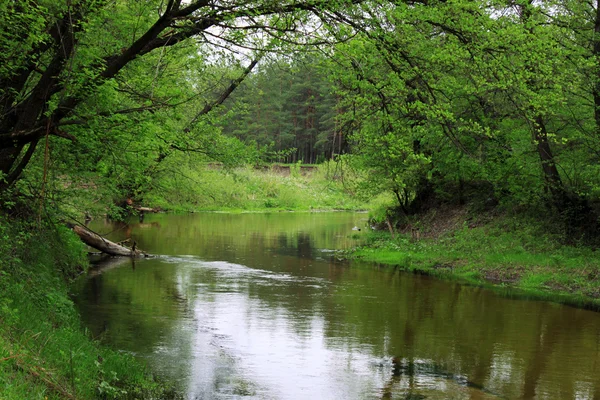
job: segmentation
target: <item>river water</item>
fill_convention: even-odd
[[[159,256],[142,260],[115,259],[103,264],[75,284],[75,300],[90,332],[118,350],[129,352],[146,361],[154,372],[175,382],[187,399],[600,399],[600,313],[539,301],[527,301],[486,290],[375,266],[337,261],[332,250],[352,248],[362,235],[352,227],[365,227],[366,214],[345,213],[289,213],[255,214],[204,213],[189,215],[151,215],[142,223],[119,224],[97,223],[91,227],[115,240],[132,237],[141,249]]]

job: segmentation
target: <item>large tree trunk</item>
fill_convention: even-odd
[[[596,12],[594,24],[594,32],[593,51],[592,53],[595,59],[596,63],[596,73],[593,78],[595,81],[593,89],[594,109],[594,113],[596,125],[596,133],[600,135],[600,0],[597,0],[596,5]]]
[[[551,148],[545,123],[542,116],[537,116],[533,124],[533,137],[537,147],[537,151],[540,159],[545,180],[546,186],[551,194],[554,205],[562,211],[566,205],[567,199],[567,194],[563,185]]]
[[[104,253],[114,256],[137,257],[144,257],[146,254],[135,248],[135,241],[133,248],[128,248],[110,241],[80,225],[73,225],[72,227],[73,231],[77,234],[84,243]]]

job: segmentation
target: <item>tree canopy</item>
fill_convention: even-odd
[[[0,67],[0,168],[4,189],[14,184],[25,170],[43,184],[50,169],[63,186],[76,179],[117,180],[123,193],[143,192],[167,158],[178,157],[179,152],[197,153],[228,163],[254,161],[261,151],[271,161],[315,163],[349,152],[354,166],[368,172],[365,186],[370,192],[391,191],[403,212],[414,211],[434,196],[462,198],[473,191],[488,199],[516,204],[545,204],[574,221],[591,212],[600,194],[598,159],[600,152],[599,3],[564,0],[298,1],[166,1],[34,0],[3,2],[0,43],[4,60]]]

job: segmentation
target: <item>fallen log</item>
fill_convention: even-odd
[[[80,225],[70,225],[71,229],[77,234],[84,243],[104,253],[114,256],[137,257],[144,257],[147,255],[136,248],[135,243],[131,249],[108,240],[84,227]]]
[[[137,211],[140,212],[153,213],[157,213],[161,211],[160,208],[154,208],[138,206],[134,206],[133,208]]]

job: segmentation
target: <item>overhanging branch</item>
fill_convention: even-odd
[[[186,133],[190,131],[192,126],[197,122],[200,117],[209,113],[216,107],[222,104],[241,83],[250,73],[257,64],[262,57],[264,53],[261,53],[257,58],[253,60],[250,64],[237,79],[235,79],[217,99],[211,103],[207,104],[203,109],[194,116],[188,125],[184,130]]]

